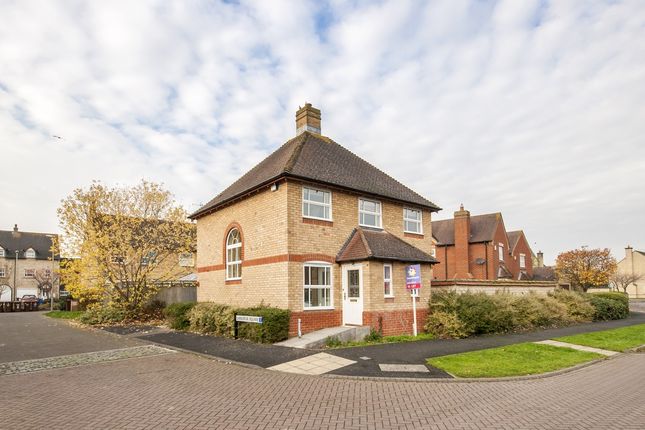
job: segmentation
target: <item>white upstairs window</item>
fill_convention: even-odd
[[[523,253],[519,254],[519,264],[520,268],[525,268],[526,266],[526,258],[525,254],[521,254]]]
[[[381,204],[379,201],[375,201],[361,198],[359,201],[359,225],[367,227],[382,228],[382,221]]]
[[[27,249],[25,253],[25,257],[28,258],[35,259],[36,257],[36,253],[34,249],[30,248],[28,249]]]
[[[331,221],[332,219],[332,213],[331,192],[329,191],[321,190],[308,187],[303,187],[302,202],[302,217],[317,219]]]
[[[404,208],[404,232],[419,234],[423,234],[422,225],[422,211],[414,209]]]

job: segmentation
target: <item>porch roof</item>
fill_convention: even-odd
[[[416,247],[406,242],[400,238],[384,230],[375,230],[356,227],[352,232],[336,257],[338,263],[373,259],[398,261],[412,263],[426,263],[435,264],[439,262],[430,255]]]

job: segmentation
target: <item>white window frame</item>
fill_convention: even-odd
[[[240,232],[238,228],[232,228],[228,233],[226,237],[226,247],[225,260],[226,264],[225,271],[226,269],[225,278],[227,281],[232,280],[241,280],[242,268],[242,245],[243,239]],[[229,261],[229,253],[228,251],[236,248],[240,248],[239,255],[240,260]],[[239,277],[229,277],[229,266],[233,266],[235,265],[239,265]],[[240,238],[240,241],[234,244],[229,244],[229,239],[234,231],[236,231]]]
[[[520,253],[519,256],[519,267],[523,269],[526,268],[526,255],[522,253]]]
[[[0,267],[0,278],[4,278],[6,276],[5,269],[4,267]]]
[[[390,298],[394,297],[393,273],[393,265],[391,264],[383,264],[383,280],[384,288],[386,282],[389,282],[389,293],[385,293],[385,288],[384,290],[384,297],[386,298]],[[386,278],[386,274],[385,272],[387,266],[389,269],[389,278]]]
[[[364,198],[359,198],[358,201],[359,226],[382,229],[382,205],[381,201]],[[379,222],[377,226],[361,223],[361,216],[362,214],[372,215],[376,215]],[[369,202],[374,203],[378,205],[378,213],[374,212],[368,211],[361,209],[361,202]]]
[[[36,257],[36,253],[34,249],[32,248],[28,248],[25,252],[25,258],[31,259],[35,259]]]
[[[318,310],[334,310],[334,293],[333,266],[331,263],[315,261],[303,263],[303,290],[302,288],[303,296],[303,311]],[[315,306],[317,307],[307,306],[305,299],[305,289],[322,289],[327,287],[329,290],[329,306]],[[306,277],[306,270],[311,267],[318,267],[327,268],[329,271],[329,279],[328,286],[307,285],[305,281]],[[311,281],[311,274],[310,279]]]
[[[4,248],[0,247],[0,257],[5,257],[5,252]]]
[[[302,186],[302,217],[304,218],[328,221],[333,222],[332,207],[332,192],[329,190],[311,187],[307,186]],[[329,218],[312,216],[312,215],[305,214],[305,205],[315,205],[323,207],[328,208],[329,212]],[[323,203],[306,199],[305,198],[305,190],[320,192],[329,194],[329,203]]]
[[[501,243],[499,243],[498,246],[498,257],[500,261],[500,262],[504,262],[504,245]]]
[[[180,253],[180,254],[178,258],[178,265],[181,267],[194,267],[194,255],[191,251],[191,253]]]
[[[403,207],[403,216],[404,232],[414,234],[423,235],[423,212],[421,209],[417,209],[409,207]],[[406,218],[406,211],[411,211],[418,212],[419,216],[418,220]],[[407,230],[406,227],[407,223],[414,223],[418,224],[419,231],[415,231]]]
[[[31,269],[25,268],[24,271],[24,278],[34,278],[35,276],[35,269]]]

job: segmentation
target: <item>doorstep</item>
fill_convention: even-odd
[[[300,337],[294,337],[281,342],[276,343],[273,345],[303,349],[318,349],[324,347],[328,338],[336,337],[342,342],[361,340],[370,333],[370,326],[340,326],[338,327],[332,327],[319,330],[305,334]]]

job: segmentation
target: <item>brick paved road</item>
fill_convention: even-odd
[[[569,373],[544,379],[496,382],[417,382],[353,380],[295,375],[229,365],[189,354],[177,353],[84,366],[0,377],[0,397],[2,405],[0,429],[87,428],[259,429],[270,428],[299,429],[335,429],[428,428],[449,429],[643,429],[645,422],[645,354],[629,354]]]

